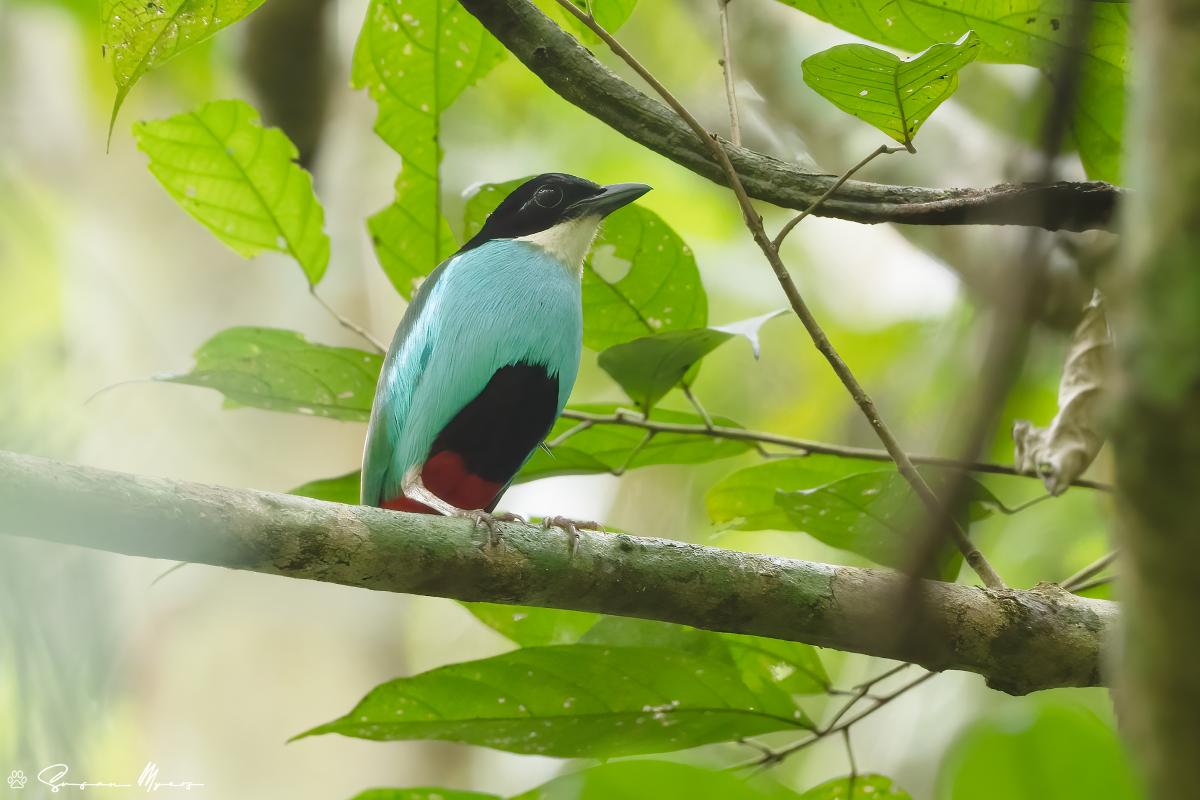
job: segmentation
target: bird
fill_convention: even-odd
[[[469,518],[488,529],[490,543],[498,543],[497,521],[525,521],[515,514],[493,513],[500,499],[526,461],[544,441],[568,400],[578,373],[583,333],[581,282],[584,261],[604,217],[641,197],[652,188],[642,183],[601,184],[563,173],[543,173],[521,184],[504,198],[473,237],[432,271],[415,292],[387,351],[373,401],[363,457],[361,503],[386,509]],[[599,524],[548,515],[541,525],[565,529],[573,549],[581,527],[600,529]]]

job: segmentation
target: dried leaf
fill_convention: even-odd
[[[1084,310],[1084,317],[1076,329],[1064,367],[1059,390],[1059,411],[1047,428],[1037,428],[1030,421],[1019,420],[1014,423],[1015,462],[1018,469],[1040,475],[1051,495],[1061,494],[1094,460],[1104,441],[1104,382],[1112,356],[1113,342],[1099,293]]]

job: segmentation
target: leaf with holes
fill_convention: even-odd
[[[225,100],[208,103],[189,113],[134,125],[138,146],[150,159],[149,169],[179,205],[242,256],[250,257],[267,250],[290,254],[302,268],[310,285],[316,285],[325,273],[330,255],[330,241],[324,230],[324,212],[313,191],[311,175],[295,162],[298,150],[280,129],[260,127],[257,111],[242,101]]]
[[[903,568],[910,562],[913,543],[911,537],[924,518],[923,508],[906,479],[893,469],[855,474],[817,487],[792,491],[777,491],[775,500],[791,522],[787,529],[801,531],[830,546],[856,553],[883,566]],[[975,479],[967,478],[971,501],[967,516],[958,520],[966,529],[971,521],[988,516],[1001,503]],[[939,558],[934,577],[952,581],[956,577],[962,560],[961,552],[948,541]],[[952,474],[947,470],[920,468],[921,473],[937,494],[949,483]]]
[[[104,51],[111,60],[113,76],[117,91],[112,110],[108,134],[110,138],[119,111],[129,92],[142,75],[209,38],[223,28],[240,20],[258,8],[264,0],[101,0],[101,17],[104,27]]]
[[[969,31],[953,44],[936,44],[914,58],[903,60],[891,53],[863,44],[839,45],[811,56],[802,62],[803,77],[807,84],[840,109],[869,123],[912,150],[912,140],[929,115],[958,88],[957,72],[977,57],[981,43],[974,31]]]
[[[375,740],[439,739],[485,746],[517,753],[569,757],[603,758],[676,750],[782,730],[798,731],[805,727],[804,713],[787,693],[774,687],[748,689],[736,669],[720,662],[666,649],[575,644],[555,647],[525,648],[484,660],[449,665],[409,678],[398,679],[377,687],[344,717],[308,731],[301,736],[334,733]]]
[[[700,360],[718,347],[736,336],[742,336],[749,342],[755,359],[760,351],[758,335],[762,325],[783,311],[776,312],[722,326],[666,332],[644,337],[609,347],[600,354],[598,363],[643,411],[649,411],[669,391],[677,385],[690,383],[693,379]]]
[[[750,443],[689,433],[673,432],[657,433],[648,439],[646,430],[634,426],[610,422],[599,422],[588,424],[562,416],[555,424],[547,440],[551,445],[551,453],[537,449],[513,482],[518,483],[560,475],[609,473],[658,464],[698,464],[738,455],[750,449]],[[701,430],[705,422],[694,413],[655,409],[648,418],[655,422],[690,426]],[[622,410],[614,404],[582,404],[571,406],[568,410],[609,417]],[[713,423],[723,427],[740,428],[737,422],[717,416]],[[636,413],[624,409],[623,413],[638,417]],[[567,439],[561,438],[574,430]]]
[[[206,387],[222,392],[229,404],[355,421],[367,421],[383,356],[350,348],[332,347],[310,343],[297,333],[279,329],[238,327],[219,332],[195,353],[195,366],[187,373],[158,375],[155,380]]]
[[[352,84],[367,89],[379,108],[374,131],[404,159],[393,204],[370,218],[368,225],[382,268],[401,295],[409,299],[419,282],[457,246],[441,211],[440,148],[440,116],[464,90],[484,76],[504,57],[504,48],[455,0],[371,0],[353,57]]]
[[[692,251],[661,217],[640,205],[628,205],[607,217],[587,259],[582,280],[584,320],[584,344],[596,351],[639,337],[666,331],[704,327],[707,323],[707,298]],[[487,216],[506,195],[529,178],[524,178],[500,183],[478,185],[469,196],[464,213],[464,237],[468,239],[481,228]]]
[[[1046,74],[1060,65],[1072,46],[1075,0],[893,0],[881,5],[877,0],[780,0],[787,4],[865,39],[916,53],[937,43],[956,40],[969,29],[976,31],[982,42],[979,60],[996,63],[1029,65]],[[1120,179],[1121,143],[1131,63],[1129,30],[1131,3],[1088,3],[1088,36],[1083,59],[1073,132],[1084,167],[1091,178],[1115,182]]]
[[[579,639],[584,643],[665,648],[717,660],[735,667],[748,687],[765,691],[782,690],[792,695],[824,694],[830,687],[830,681],[815,648],[806,644],[746,635],[719,633],[666,622],[611,616],[604,616]],[[805,726],[813,725],[806,717]]]
[[[911,795],[896,785],[892,779],[876,773],[869,773],[832,779],[807,791],[801,796],[801,800],[911,800]]]

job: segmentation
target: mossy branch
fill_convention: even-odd
[[[905,577],[888,572],[822,564],[650,538],[583,532],[574,553],[568,552],[565,534],[518,524],[501,524],[502,543],[492,548],[469,521],[323,502],[299,497],[123,474],[0,451],[0,533],[138,556],[190,562],[387,591],[598,612],[683,623],[707,629],[767,636],[917,663],[934,670],[957,669],[981,673],[992,687],[1016,694],[1056,687],[1099,685],[1102,681],[1102,647],[1118,621],[1115,603],[1078,597],[1049,584],[1028,591],[990,590],[949,583],[925,582],[931,622],[917,638],[898,638],[897,599],[905,584]]]

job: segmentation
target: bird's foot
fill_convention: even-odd
[[[550,516],[542,519],[541,524],[542,530],[548,530],[553,527],[561,528],[568,536],[568,550],[572,555],[576,548],[580,529],[603,532],[606,530],[601,523],[590,521],[581,521],[559,516]]]
[[[455,509],[454,516],[471,520],[476,528],[483,527],[488,531],[488,545],[495,548],[500,544],[501,536],[498,526],[499,522],[512,522],[517,521],[524,522],[524,519],[517,515],[504,512],[495,515],[479,509]]]

